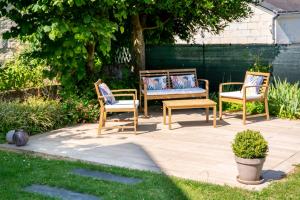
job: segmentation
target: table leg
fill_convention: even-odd
[[[168,112],[169,124],[169,129],[171,129],[171,122],[172,124],[171,119],[171,108],[168,108]]]
[[[206,109],[205,113],[206,111],[206,122],[210,121],[209,120],[209,108],[204,108]]]
[[[163,124],[166,125],[166,107],[164,103],[163,106]]]
[[[214,117],[213,121],[213,125],[215,129],[216,127],[216,106],[214,106],[213,109],[213,119]]]

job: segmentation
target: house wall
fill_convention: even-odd
[[[218,35],[214,35],[204,31],[204,34],[201,34],[201,30],[195,37],[195,41],[192,41],[196,44],[273,44],[274,42],[272,32],[273,20],[274,14],[271,12],[261,7],[253,6],[255,5],[250,5],[253,12],[251,16],[238,22],[231,23]],[[186,44],[186,42],[179,39],[178,38],[176,44]],[[201,36],[204,35],[204,37]]]
[[[14,23],[4,18],[0,18],[0,65],[6,60],[12,57],[14,53],[15,52],[16,52],[19,47],[19,43],[15,40],[9,39],[11,40],[5,40],[2,38],[2,34],[8,30],[13,26],[14,26]]]
[[[300,43],[300,14],[283,14],[285,15],[280,15],[276,20],[275,26],[276,30],[276,34],[275,35],[277,44],[293,44]]]

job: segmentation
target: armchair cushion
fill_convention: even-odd
[[[261,86],[263,82],[263,76],[247,75],[245,79],[244,85],[242,86]],[[260,93],[259,92],[260,87],[251,87],[246,89],[246,94],[250,96],[252,95],[256,95]],[[241,91],[243,94],[243,92],[244,87]]]
[[[196,87],[196,83],[195,85],[196,80],[195,75],[191,74],[189,75],[171,76],[172,86],[173,89],[179,89],[192,88]]]
[[[108,86],[104,83],[102,83],[99,85],[99,89],[104,99],[105,103],[105,104],[112,105],[110,104],[115,104],[116,102],[115,98],[112,93]]]
[[[105,105],[105,108],[108,109],[130,109],[134,108],[134,100],[119,100],[114,103],[115,104],[109,105]],[[135,105],[137,109],[139,105],[139,100],[135,100]]]
[[[146,83],[147,89],[148,90],[162,90],[167,89],[167,77],[165,76],[161,76],[159,77],[143,77],[143,81],[145,85]]]
[[[220,93],[220,96],[223,97],[234,98],[239,99],[243,99],[243,93],[240,91],[235,91],[231,92],[224,92]],[[247,95],[246,93],[246,99],[249,100],[254,99],[258,99],[262,98],[262,95],[261,94]]]

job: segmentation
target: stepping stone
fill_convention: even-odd
[[[36,193],[46,196],[57,198],[59,198],[63,200],[101,200],[101,198],[91,195],[84,194],[60,188],[52,187],[44,185],[35,185],[35,184],[25,188],[25,191],[29,192]]]
[[[88,170],[84,169],[74,169],[73,172],[74,173],[79,175],[93,178],[101,180],[105,180],[110,181],[117,182],[125,184],[136,184],[142,182],[142,179],[126,177],[122,176],[115,175],[110,173],[95,171]]]

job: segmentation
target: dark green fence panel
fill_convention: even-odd
[[[277,45],[201,45],[165,45],[163,46],[147,46],[146,51],[146,59],[147,69],[159,69],[182,68],[195,67],[197,69],[199,77],[208,79],[210,82],[210,89],[213,91],[217,91],[219,83],[229,81],[243,81],[245,71],[254,64],[257,58],[262,65],[267,65],[271,64],[273,67],[273,72],[274,76],[278,76],[283,79],[286,78],[292,82],[298,81],[300,76],[300,45],[279,46]]]
[[[272,63],[273,67],[273,74],[276,78],[277,76],[283,79],[287,78],[286,79],[291,82],[295,82],[300,81],[300,44],[296,45],[281,46],[280,49],[279,53]]]
[[[258,57],[260,58],[260,64],[267,65],[272,62],[276,55],[276,52],[274,46],[258,45],[208,45],[204,47],[204,55],[205,61],[206,77],[210,82],[210,87],[212,91],[218,90],[218,86],[220,82],[239,81],[243,81],[245,72],[248,68],[254,64]]]
[[[146,49],[146,63],[147,69],[162,69],[183,68],[187,68],[191,67],[193,68],[197,68],[199,74],[205,71],[203,63],[203,45],[165,45],[163,46],[148,46]],[[204,75],[201,76],[204,77]]]

